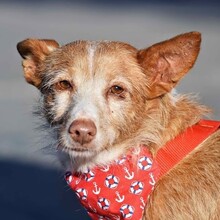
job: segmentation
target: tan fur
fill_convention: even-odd
[[[194,219],[208,220],[220,219],[219,201],[220,197],[220,176],[219,172],[220,164],[220,130],[199,146],[179,164],[163,177],[156,185],[155,189],[152,194],[146,210],[145,217],[144,219],[179,219],[177,220]]]
[[[23,64],[25,77],[27,81],[35,86],[41,91],[42,97],[41,109],[40,113],[46,120],[56,137],[56,147],[69,155],[71,161],[65,161],[72,170],[80,171],[101,164],[109,163],[129,148],[143,144],[151,150],[152,154],[156,155],[158,149],[187,128],[200,120],[209,110],[204,106],[200,105],[185,95],[174,95],[172,90],[185,74],[192,68],[199,53],[201,38],[199,32],[191,32],[154,45],[147,49],[139,50],[125,43],[104,41],[100,42],[82,41],[77,41],[61,47],[54,40],[38,40],[28,39],[18,44],[18,51],[24,59]],[[217,132],[200,145],[162,178],[158,181],[147,205],[143,219],[220,219],[220,175],[219,171],[220,165],[220,132]],[[82,121],[91,119],[97,130],[96,136],[88,143],[79,143],[73,140],[68,130],[74,120]]]

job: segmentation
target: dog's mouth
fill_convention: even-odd
[[[69,148],[71,147],[68,147],[64,146],[66,147],[60,146],[59,145],[59,149],[62,149],[63,151],[70,152],[87,152],[90,150],[88,148],[80,147],[73,147]]]
[[[82,152],[88,152],[89,150],[85,148],[68,148],[69,151]]]

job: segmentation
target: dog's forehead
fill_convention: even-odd
[[[87,50],[94,49],[99,53],[103,53],[101,54],[108,53],[114,53],[114,52],[118,53],[121,51],[126,52],[124,51],[132,52],[136,52],[136,48],[126,43],[117,41],[110,41],[106,40],[100,41],[88,41],[78,40],[80,41],[75,41],[66,45],[65,45],[60,49],[71,52],[80,52],[85,53],[89,51]]]
[[[113,68],[117,67],[118,68],[127,61],[130,63],[132,59],[136,58],[136,49],[128,44],[123,43],[119,42],[107,41],[75,41],[60,48],[57,53],[54,54],[57,62],[63,64],[59,66],[63,66],[66,65],[66,68],[73,68],[78,71],[81,69],[84,73],[95,73],[97,69],[103,68],[101,69]]]
[[[50,55],[46,61],[46,63],[44,72],[50,72],[54,77],[63,78],[64,74],[75,81],[82,82],[96,78],[104,78],[108,81],[116,76],[124,73],[128,74],[127,69],[131,69],[131,66],[136,63],[136,59],[137,49],[127,44],[119,42],[107,41],[76,41],[69,44],[63,46],[59,48]]]

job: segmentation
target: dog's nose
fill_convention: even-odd
[[[74,120],[71,124],[69,128],[69,132],[73,140],[81,144],[82,145],[91,142],[94,138],[96,134],[97,130],[95,125],[93,121],[89,120],[84,120],[80,119],[82,120]]]

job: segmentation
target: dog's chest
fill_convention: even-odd
[[[78,197],[92,219],[126,219],[130,218],[135,219],[141,219],[144,210],[145,204],[155,184],[159,177],[160,172],[157,163],[153,161],[151,155],[145,146],[139,149],[141,150],[133,150],[129,152],[129,154],[123,156],[116,160],[111,165],[97,167],[82,174],[77,173],[73,174],[69,172],[66,175],[67,182],[76,193]]]

